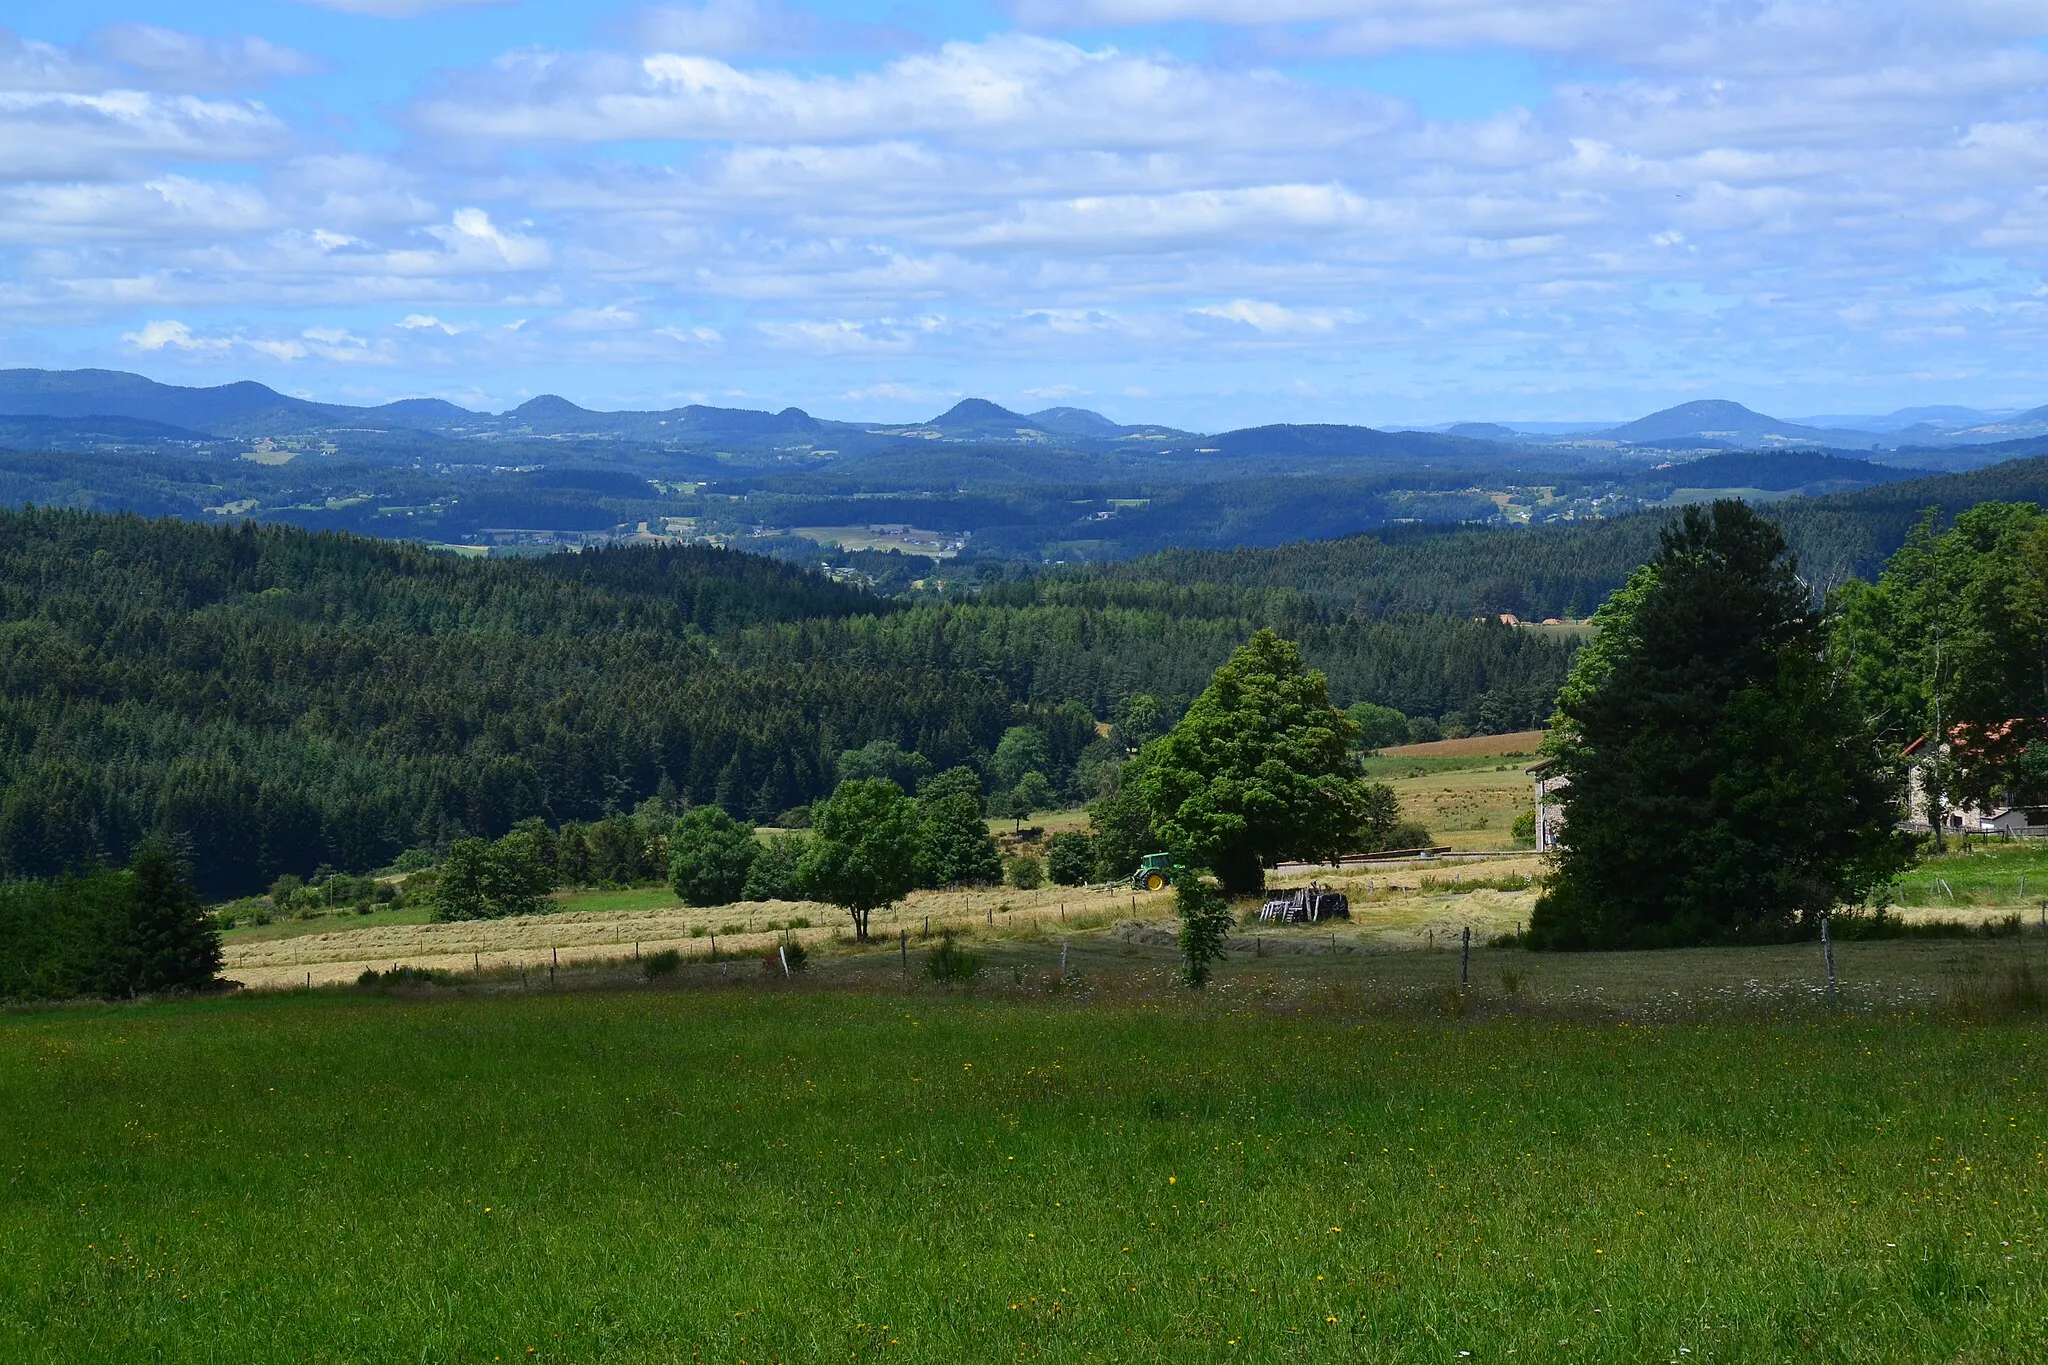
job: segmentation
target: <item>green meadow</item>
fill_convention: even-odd
[[[517,992],[490,980],[412,995],[337,990],[0,1016],[0,1359],[11,1361],[511,1361],[1143,1360],[2022,1361],[2048,1358],[2046,1031],[1953,992],[1986,962],[2027,963],[2033,948],[1894,943],[1843,950],[1845,959],[1902,983],[1939,968],[1947,1006],[1825,1005],[1803,989],[1669,1016],[1589,1006],[1573,982],[1611,978],[1650,998],[1685,973],[1687,954],[1605,959],[1479,954],[1472,992],[1446,988],[1452,954],[1239,961],[1198,999],[1169,984],[1166,954],[1096,939],[1075,956],[1083,984],[1060,987],[1048,947],[994,960],[972,990],[889,978],[881,957],[789,987],[739,967],[689,967],[650,986],[622,967],[575,990]],[[1812,950],[1765,950],[1755,970],[1776,981]],[[1746,964],[1722,952],[1697,967],[1740,982]]]

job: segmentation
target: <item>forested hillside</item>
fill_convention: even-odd
[[[1081,709],[1104,720],[1132,692],[1158,694],[1170,715],[1259,624],[1296,632],[1340,701],[1377,699],[1414,713],[1460,712],[1490,729],[1527,725],[1545,713],[1569,660],[1569,645],[1471,619],[1323,622],[1304,596],[1200,590],[1137,607],[992,601],[908,608],[768,559],[703,548],[632,548],[506,561],[467,561],[400,544],[274,527],[218,527],[61,511],[0,512],[0,873],[44,875],[94,859],[119,864],[150,831],[183,845],[209,895],[257,890],[279,874],[381,867],[406,848],[502,831],[521,818],[590,819],[658,795],[766,820],[831,790],[838,753],[881,738],[920,752],[936,767],[984,763],[1007,727]],[[1071,741],[1053,756],[1065,781],[1080,753]]]
[[[1586,616],[1656,551],[1658,532],[1672,513],[1652,511],[1601,521],[1504,533],[1494,529],[1405,528],[1331,541],[1307,541],[1271,548],[1170,551],[1114,565],[1056,572],[1010,590],[1012,601],[1171,609],[1233,597],[1249,600],[1302,599],[1295,611],[1372,618],[1427,614],[1515,613],[1529,618]],[[1962,474],[1939,476],[1770,505],[1768,514],[1784,528],[1805,577],[1821,594],[1850,578],[1870,578],[1930,506],[1948,518],[1983,501],[2048,502],[2048,458],[2036,457]]]

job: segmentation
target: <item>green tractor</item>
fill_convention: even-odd
[[[1151,853],[1143,856],[1131,880],[1133,888],[1156,892],[1172,885],[1174,869],[1172,853]]]

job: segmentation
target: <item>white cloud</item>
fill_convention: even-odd
[[[231,343],[225,340],[209,340],[196,337],[188,325],[177,320],[159,320],[149,322],[136,331],[123,334],[121,339],[140,351],[161,351],[168,347],[186,351],[205,350],[225,350]]]
[[[549,253],[546,243],[530,237],[502,230],[493,224],[487,210],[470,207],[455,210],[448,225],[431,227],[427,232],[443,241],[447,261],[422,263],[441,268],[453,263],[476,268],[534,269],[548,264]]]
[[[641,315],[635,311],[608,304],[597,308],[582,308],[571,310],[555,319],[554,325],[566,330],[589,332],[635,330],[641,325]]]
[[[88,42],[91,48],[108,59],[142,72],[158,87],[199,90],[234,88],[262,83],[281,76],[305,75],[317,69],[317,63],[302,53],[251,35],[229,40],[209,39],[151,24],[121,23],[97,30]]]
[[[844,76],[743,69],[713,57],[676,53],[575,55],[543,51],[510,53],[486,70],[460,78],[413,109],[416,126],[437,136],[511,142],[712,139],[770,143],[831,142],[918,134],[985,145],[1217,149],[1283,137],[1302,145],[1326,144],[1332,122],[1309,118],[1321,102],[1344,109],[1342,139],[1349,143],[1393,117],[1393,104],[1377,97],[1337,96],[1326,101],[1271,75],[1206,69],[1161,56],[1136,56],[1018,34],[900,57],[877,70]]]
[[[262,106],[251,103],[119,89],[93,93],[0,89],[0,179],[76,179],[117,173],[129,167],[169,161],[221,162],[251,160],[277,153],[288,144],[285,125]]]
[[[1338,320],[1330,314],[1292,309],[1270,302],[1238,298],[1226,304],[1201,306],[1190,310],[1195,314],[1241,325],[1265,334],[1327,334],[1335,329]]]

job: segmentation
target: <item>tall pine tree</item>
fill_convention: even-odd
[[[1895,831],[1899,778],[1856,698],[1825,658],[1823,622],[1777,528],[1739,501],[1721,501],[1708,510],[1693,507],[1663,532],[1660,552],[1596,613],[1597,639],[1581,655],[1560,698],[1551,744],[1565,778],[1563,842],[1555,875],[1532,915],[1531,933],[1538,945],[1565,949],[1661,946],[1784,938],[1836,904],[1859,899],[1901,869],[1909,848]]]

